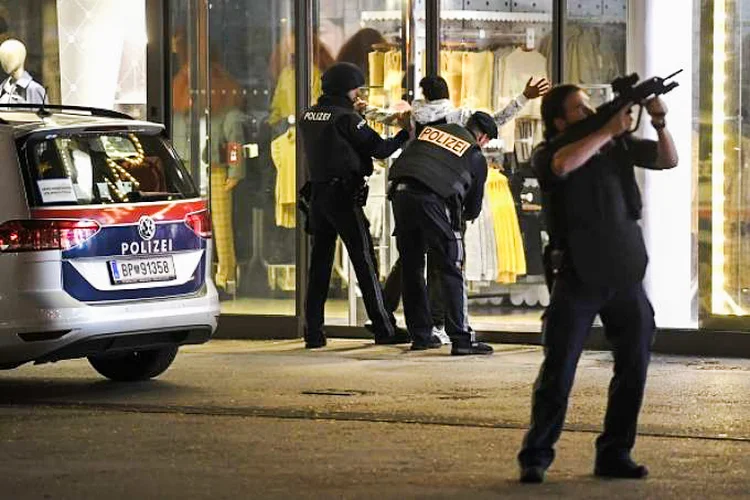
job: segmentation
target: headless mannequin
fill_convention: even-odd
[[[24,67],[27,52],[23,43],[14,39],[10,39],[0,44],[0,64],[5,72],[11,75],[0,84],[0,104],[13,103],[22,103],[41,104],[47,101],[45,89],[31,77]]]

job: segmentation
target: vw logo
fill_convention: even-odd
[[[148,241],[152,239],[155,235],[156,229],[155,221],[149,216],[143,216],[139,219],[138,226],[138,231],[140,236],[143,240]]]

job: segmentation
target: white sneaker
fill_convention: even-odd
[[[447,345],[451,344],[451,342],[450,338],[446,332],[444,327],[433,327],[432,332],[432,334],[438,337],[441,341],[443,345]]]

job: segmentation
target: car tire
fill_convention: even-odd
[[[95,356],[88,357],[89,362],[98,373],[112,380],[125,382],[146,380],[158,376],[168,369],[177,354],[178,346],[172,346],[157,349],[133,351],[122,354]]]

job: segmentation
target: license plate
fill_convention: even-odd
[[[165,281],[173,280],[177,277],[172,256],[162,256],[147,258],[114,260],[108,261],[110,276],[114,285],[138,283]]]

